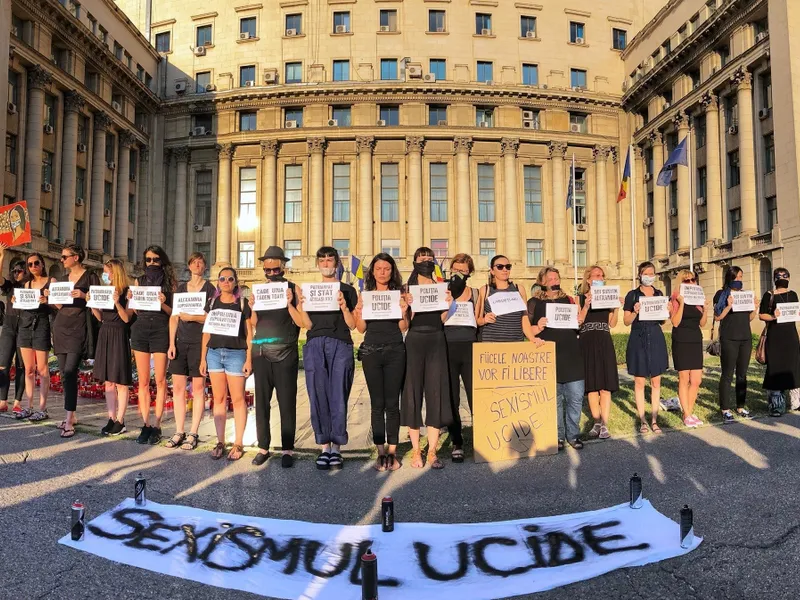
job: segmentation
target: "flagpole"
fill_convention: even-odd
[[[572,172],[571,176],[572,186],[572,200],[573,234],[573,259],[574,281],[574,290],[578,289],[577,241],[577,223],[576,212],[577,206],[575,188],[576,190],[575,167],[575,156],[573,151],[572,160]]]
[[[634,290],[636,287],[636,274],[637,270],[636,253],[636,205],[635,164],[635,158],[633,154],[633,145],[629,144],[628,156],[630,160],[630,174],[629,178],[631,209],[631,246],[632,268],[632,283]]]
[[[690,197],[689,216],[689,270],[693,272],[694,268],[694,214],[696,201],[694,197],[694,176],[695,170],[692,166],[691,141],[691,125],[687,132],[686,141],[687,139],[687,167],[689,171],[689,193]]]

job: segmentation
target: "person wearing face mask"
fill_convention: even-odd
[[[579,319],[582,323],[579,332],[579,343],[584,366],[585,384],[589,407],[594,421],[593,426],[588,434],[589,438],[609,439],[610,435],[608,424],[610,416],[612,394],[619,389],[619,376],[611,330],[617,325],[618,309],[592,309],[592,288],[605,285],[605,273],[602,267],[594,265],[585,269],[579,297],[580,309]]]
[[[251,321],[255,331],[252,346],[253,368],[255,383],[256,428],[259,451],[253,459],[252,464],[259,466],[264,464],[270,455],[271,432],[270,425],[270,408],[273,390],[277,397],[281,426],[282,468],[291,468],[294,463],[293,453],[295,443],[297,403],[297,384],[299,365],[298,342],[299,332],[302,325],[302,318],[297,308],[298,298],[296,285],[285,278],[285,267],[289,259],[285,255],[283,249],[277,246],[270,246],[259,260],[262,264],[264,275],[269,283],[287,282],[287,306],[282,309],[253,311]],[[254,299],[251,295],[250,304],[252,309]]]
[[[324,283],[339,283],[338,304],[340,310],[328,312],[314,312],[310,314],[305,311],[302,290],[298,289],[298,308],[304,328],[308,330],[306,343],[303,351],[306,382],[311,408],[311,419],[316,441],[323,449],[315,461],[319,470],[340,469],[344,466],[340,447],[348,443],[347,422],[347,405],[354,378],[355,365],[351,332],[356,324],[353,312],[359,300],[355,288],[338,280],[337,273],[341,260],[337,250],[331,246],[320,247],[316,254],[317,264]]]
[[[790,273],[786,268],[778,268],[773,271],[774,291],[765,293],[760,303],[759,316],[767,328],[766,349],[766,370],[762,387],[769,392],[769,414],[773,417],[780,417],[786,410],[786,391],[800,387],[800,339],[794,322],[779,323],[780,304],[790,302],[798,302],[797,292],[789,289]]]
[[[733,311],[733,300],[732,291],[741,291],[743,287],[743,270],[736,266],[730,266],[725,273],[722,289],[717,291],[713,299],[715,320],[719,323],[719,330],[721,373],[719,384],[719,395],[724,424],[735,422],[731,400],[731,385],[735,370],[735,395],[736,411],[742,418],[750,418],[751,414],[746,408],[747,374],[752,352],[751,322],[758,312]]]
[[[654,433],[662,433],[657,421],[660,404],[660,391],[661,375],[668,370],[668,357],[665,338],[659,321],[643,321],[639,320],[640,298],[645,297],[662,296],[663,292],[653,287],[656,281],[655,266],[649,262],[642,262],[638,268],[640,286],[627,293],[624,303],[624,324],[631,327],[626,352],[627,371],[634,379],[634,392],[637,410],[640,422],[639,433],[649,433],[645,411],[645,386],[649,378],[651,389],[651,422],[650,427]]]
[[[13,259],[10,264],[8,278],[0,277],[0,291],[6,300],[4,314],[2,320],[2,331],[0,331],[0,413],[9,412],[8,397],[11,380],[9,374],[13,362],[15,369],[15,397],[12,412],[15,416],[23,412],[21,402],[25,389],[25,379],[24,364],[17,343],[17,339],[19,319],[18,310],[13,308],[12,296],[14,288],[22,285],[25,275],[25,261],[21,259]],[[0,265],[4,261],[6,244],[0,244]]]
[[[506,294],[517,293],[522,299],[524,304],[528,301],[524,289],[519,287],[510,280],[512,266],[508,258],[502,255],[498,255],[491,258],[490,263],[490,272],[488,285],[481,287],[478,305],[478,325],[482,327],[481,342],[517,342],[525,340],[524,328],[529,319],[525,310],[497,316],[492,311],[489,297],[495,294]]]

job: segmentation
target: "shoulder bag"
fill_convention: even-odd
[[[765,323],[758,341],[755,356],[756,362],[762,365],[765,365],[767,361],[766,352],[766,343],[767,339],[768,323]],[[774,299],[774,293],[771,293],[770,309],[772,311]]]

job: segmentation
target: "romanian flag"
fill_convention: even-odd
[[[435,263],[434,274],[435,280],[440,283],[444,281],[443,271],[439,262],[438,262],[434,256],[434,265]],[[442,257],[442,264],[444,260]]]
[[[364,286],[364,282],[363,263],[359,258],[355,256],[351,256],[351,274],[355,278],[358,285],[359,291],[363,291]]]
[[[629,183],[631,171],[630,164],[630,147],[629,147],[622,176],[622,180],[617,200],[617,202],[620,202],[627,198],[628,192]]]

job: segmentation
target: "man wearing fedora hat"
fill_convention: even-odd
[[[273,390],[277,395],[281,424],[282,468],[292,467],[296,425],[297,386],[299,358],[298,353],[298,337],[302,321],[297,305],[297,296],[295,292],[295,284],[285,279],[285,265],[290,260],[279,246],[270,246],[260,259],[267,282],[288,282],[287,307],[273,310],[253,311],[251,321],[255,329],[252,345],[253,369],[255,380],[255,398],[257,437],[259,450],[252,462],[256,467],[264,464],[269,456],[270,440],[270,407]],[[251,295],[251,308],[254,301]]]

